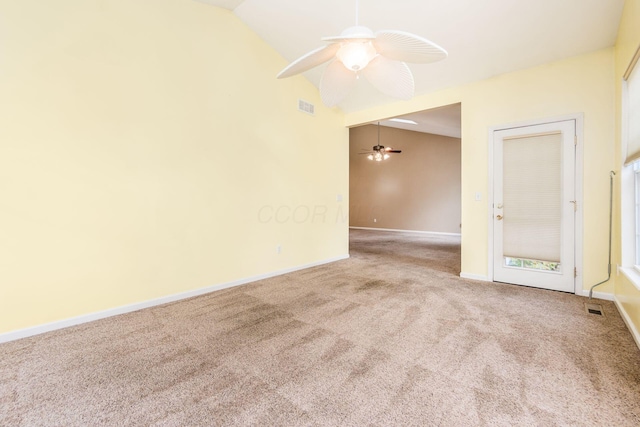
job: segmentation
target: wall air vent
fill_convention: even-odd
[[[312,104],[308,102],[301,99],[299,99],[298,102],[298,110],[306,113],[312,115],[314,115],[315,111],[315,106]]]

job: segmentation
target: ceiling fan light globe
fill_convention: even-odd
[[[347,69],[354,71],[359,71],[366,67],[369,63],[378,54],[370,41],[350,41],[343,44],[336,54],[337,58],[342,62]]]
[[[371,154],[370,154],[366,157],[370,160],[374,160],[374,156]]]
[[[389,159],[390,155],[388,154],[384,154],[383,159],[385,160]]]

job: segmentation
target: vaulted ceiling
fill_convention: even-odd
[[[446,60],[431,64],[410,64],[416,82],[416,94],[424,94],[441,89],[452,87],[506,73],[613,46],[623,6],[624,0],[368,0],[361,0],[359,7],[359,22],[373,30],[390,29],[407,31],[424,37],[445,48],[449,55]],[[356,0],[195,0],[231,10],[244,22],[287,60],[292,61],[311,50],[324,45],[320,37],[340,34],[342,30],[356,23]],[[355,111],[395,100],[377,92],[364,79],[360,79],[355,90],[340,106],[344,111]],[[318,85],[324,66],[303,73],[313,84]]]

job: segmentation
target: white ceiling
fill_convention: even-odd
[[[196,1],[220,7],[231,10],[235,9],[237,6],[243,2],[243,0],[194,0]]]
[[[418,124],[408,124],[395,122],[387,120],[381,120],[380,125],[413,131],[447,136],[457,138],[461,138],[461,103],[450,105],[408,114],[396,118],[400,118],[414,121]]]
[[[446,49],[450,55],[446,60],[432,64],[410,64],[416,83],[416,94],[423,94],[491,77],[500,74],[530,67],[612,46],[615,40],[624,0],[364,0],[360,0],[360,23],[374,30],[391,29],[407,31],[425,37]],[[232,10],[237,16],[287,60],[292,61],[309,51],[324,44],[321,37],[341,34],[342,30],[355,24],[355,0],[195,0]],[[355,90],[339,107],[348,112],[367,108],[395,100],[379,93],[368,84],[365,79],[360,79]],[[313,84],[318,85],[324,66],[303,73]]]

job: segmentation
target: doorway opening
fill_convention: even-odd
[[[384,118],[350,129],[350,145],[349,226],[353,229],[393,232],[409,232],[460,240],[461,226],[461,103],[445,106],[390,118]]]

